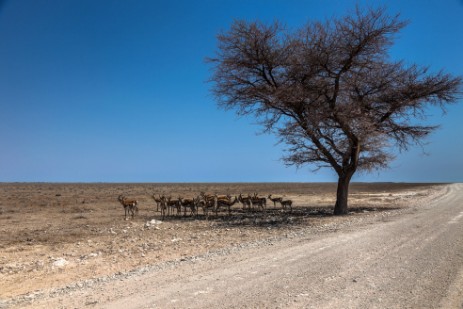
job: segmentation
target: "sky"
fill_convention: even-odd
[[[428,67],[434,72],[442,70],[455,75],[463,75],[463,0],[324,1],[320,0],[197,0],[118,1],[114,0],[0,0],[0,182],[330,182],[338,180],[331,168],[313,172],[314,166],[298,168],[285,166],[281,159],[285,149],[274,136],[260,133],[261,129],[252,117],[239,117],[231,111],[220,109],[211,93],[211,67],[204,60],[217,52],[217,34],[228,29],[235,19],[269,22],[278,20],[295,29],[313,20],[321,21],[352,12],[356,5],[376,7],[384,4],[392,15],[398,13],[410,23],[398,36],[390,52],[392,58]],[[442,126],[426,140],[427,145],[399,153],[388,169],[367,174],[356,174],[352,181],[373,182],[463,182],[463,99],[448,108],[446,114],[430,108],[428,123]]]

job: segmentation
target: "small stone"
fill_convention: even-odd
[[[52,266],[54,267],[61,268],[65,267],[65,266],[70,263],[65,259],[63,258],[59,258],[53,262]]]

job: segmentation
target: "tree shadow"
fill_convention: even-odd
[[[306,225],[311,219],[335,217],[333,214],[333,207],[307,206],[297,206],[291,210],[279,208],[269,208],[264,212],[260,210],[254,210],[232,209],[231,213],[226,212],[212,213],[208,217],[204,214],[200,213],[195,216],[184,216],[183,214],[178,216],[167,216],[162,220],[166,221],[189,222],[194,221],[207,221],[215,223],[217,227],[260,227],[264,228],[273,227],[280,227]],[[400,207],[388,207],[366,206],[357,206],[349,208],[348,216],[358,214],[365,214],[373,212],[382,212],[400,209]]]

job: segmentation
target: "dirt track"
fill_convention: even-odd
[[[273,225],[257,226],[257,234],[240,225],[237,232],[245,233],[244,241],[226,242],[212,250],[201,251],[197,254],[183,254],[174,259],[167,259],[132,271],[85,281],[46,293],[41,291],[4,302],[4,306],[16,304],[21,307],[48,308],[62,307],[66,308],[83,307],[110,308],[177,308],[258,307],[285,308],[290,307],[313,308],[414,308],[460,308],[462,303],[461,284],[463,280],[461,269],[463,263],[462,228],[463,206],[463,194],[461,185],[428,189],[430,195],[421,194],[418,198],[407,200],[408,208],[395,207],[387,211],[378,211],[379,204],[371,211],[364,209],[358,213],[340,219],[323,216],[311,226],[293,224],[277,228]],[[227,219],[228,225],[212,229],[217,234],[233,235],[235,227],[232,220]],[[391,198],[404,195],[404,190],[382,195]],[[370,198],[378,193],[369,192]],[[61,273],[65,276],[66,268]]]

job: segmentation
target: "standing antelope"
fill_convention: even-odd
[[[155,197],[157,196],[153,194],[152,197],[156,203],[156,212],[160,211],[159,210],[159,206],[161,205],[163,196],[159,195],[159,197]]]
[[[181,204],[179,205],[184,207],[184,216],[186,216],[187,208],[191,209],[190,210],[190,214],[194,216],[195,216],[197,212],[196,209],[196,200],[193,198],[183,198],[179,197],[179,203]]]
[[[282,197],[272,197],[272,194],[271,194],[267,197],[274,203],[274,207],[276,207],[276,204],[277,202],[281,204],[281,203],[283,199]]]
[[[206,216],[206,219],[210,218],[209,217],[209,208],[215,209],[216,207],[216,197],[215,195],[207,194],[203,192],[201,192],[199,197],[198,198],[198,204],[200,204],[202,206],[204,215]]]
[[[166,214],[167,206],[167,198],[163,195],[164,196],[160,196],[160,202],[159,204],[161,212],[161,217],[163,221],[164,219]]]
[[[170,210],[172,207],[172,215],[175,208],[177,210],[177,214],[178,216],[181,212],[181,208],[180,201],[177,197],[177,199],[172,199],[170,196],[167,198],[166,205],[168,208],[168,213],[170,216]]]
[[[130,199],[125,198],[123,195],[119,195],[118,199],[124,208],[125,212],[125,220],[127,220],[127,216],[130,212],[131,214],[132,219],[133,218],[135,213],[138,213],[138,209],[137,205],[138,203],[136,200]]]
[[[240,193],[238,197],[238,201],[243,204],[243,211],[247,205],[250,210],[252,205],[251,196],[244,196]]]
[[[264,197],[259,197],[257,193],[254,193],[254,195],[251,199],[252,206],[253,205],[255,204],[265,212],[266,204],[266,198]]]
[[[283,200],[282,199],[281,204],[284,210],[285,209],[287,208],[285,207],[289,207],[291,212],[292,210],[292,202],[293,204],[292,200],[288,199],[287,200]]]
[[[221,206],[227,206],[228,208],[227,204],[231,203],[232,198],[231,195],[220,195],[216,194],[214,195],[210,194],[206,194],[202,191],[200,195],[197,200],[202,202],[201,206],[203,207],[203,211],[206,216],[207,220],[209,216],[209,208],[212,208],[215,212],[217,217],[218,213],[218,208]],[[235,196],[235,200],[237,201],[237,199]]]
[[[239,202],[238,198],[235,196],[234,200],[228,199],[217,199],[216,214],[217,217],[218,209],[221,207],[227,207],[229,215],[231,215],[231,206]]]
[[[207,215],[208,214],[207,207],[207,203],[205,199],[200,195],[201,196],[197,196],[194,200],[195,205],[196,209],[202,208],[203,210],[203,214],[207,216],[205,217],[208,218]]]

